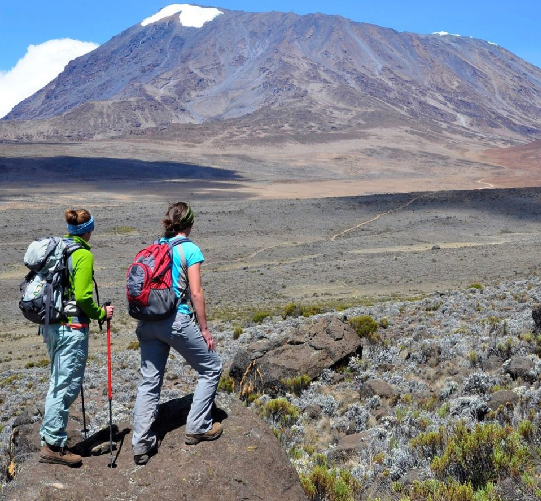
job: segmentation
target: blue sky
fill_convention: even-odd
[[[328,14],[338,14],[356,21],[372,23],[402,31],[425,33],[441,31],[484,39],[502,46],[541,68],[541,0],[400,0],[302,1],[298,0],[265,2],[251,2],[240,0],[217,0],[212,2],[198,1],[198,5],[253,12],[266,10],[291,11],[301,14],[320,12]],[[67,38],[79,41],[103,44],[115,35],[150,16],[171,3],[183,3],[164,0],[0,0],[0,77],[5,76],[26,54],[29,46],[42,44],[50,40]],[[7,94],[5,87],[0,86],[0,104]]]

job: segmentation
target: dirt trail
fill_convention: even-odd
[[[476,181],[480,184],[484,184],[487,185],[480,188],[477,188],[481,190],[484,189],[489,189],[494,188],[494,185],[483,180],[486,178],[483,178]]]
[[[383,216],[397,212],[407,207],[417,200],[423,197],[419,196],[415,197],[406,203],[394,209],[389,210],[379,214],[373,218],[358,224],[352,227],[345,229],[338,233],[334,235],[330,238],[330,241],[334,241],[338,238],[349,232],[359,228],[365,225],[375,221],[379,219]]]
[[[383,212],[368,220],[362,222],[352,227],[347,228],[329,238],[318,239],[317,241],[326,241],[324,240],[334,241],[341,236],[370,223],[378,220],[383,216],[397,212],[404,209],[423,196],[417,196],[410,200],[406,203],[396,208]],[[233,260],[217,262],[212,264],[218,265],[235,262],[243,262],[251,259],[263,252],[272,250],[284,247],[301,245],[305,245],[307,242],[300,243],[282,242],[274,245],[261,248],[248,255]],[[309,243],[315,243],[315,240]]]

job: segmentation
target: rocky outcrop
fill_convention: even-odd
[[[324,370],[345,362],[352,355],[360,355],[362,350],[361,339],[347,322],[334,317],[324,317],[316,320],[306,322],[278,336],[259,340],[239,350],[232,363],[229,374],[238,386],[250,392],[263,392],[273,395],[288,388],[288,382],[296,377],[305,375],[313,379],[317,378]]]
[[[6,501],[54,499],[56,501],[110,499],[136,499],[217,501],[258,500],[306,501],[296,473],[286,454],[266,424],[234,397],[220,394],[216,418],[222,421],[224,428],[223,436],[215,442],[202,442],[195,446],[184,446],[184,427],[191,398],[173,399],[161,405],[156,425],[157,431],[162,440],[159,451],[146,466],[134,466],[131,448],[131,433],[116,437],[119,449],[114,469],[109,467],[110,454],[94,456],[87,453],[83,458],[83,467],[77,468],[38,463],[39,440],[37,431],[40,423],[18,425],[16,434],[24,438],[25,451],[32,449],[31,458],[22,465],[17,476],[2,492]],[[72,421],[69,432],[74,443],[77,434]],[[28,440],[34,445],[28,446]]]
[[[361,388],[361,396],[365,398],[370,397],[376,395],[380,397],[388,399],[395,396],[395,392],[389,384],[382,380],[376,379],[366,381]]]
[[[522,378],[524,380],[531,381],[535,381],[538,375],[535,369],[535,364],[530,358],[522,357],[514,357],[507,361],[503,366],[506,373],[507,373],[514,379]]]
[[[508,406],[506,405],[514,406],[519,400],[519,396],[514,392],[510,390],[499,390],[492,394],[487,404],[488,408],[494,411],[498,410],[502,406]]]

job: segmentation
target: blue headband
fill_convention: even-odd
[[[90,232],[94,230],[94,219],[92,215],[90,220],[84,223],[77,225],[67,224],[68,233],[71,235],[82,235],[85,233]]]

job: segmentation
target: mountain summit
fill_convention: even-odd
[[[482,40],[440,33],[419,35],[352,21],[342,17],[319,14],[301,15],[279,12],[253,13],[175,3],[119,34],[92,52],[69,63],[61,74],[44,88],[15,107],[4,119],[13,121],[54,119],[55,134],[78,138],[115,137],[131,134],[180,134],[177,124],[257,122],[266,126],[323,132],[362,130],[373,128],[416,128],[517,139],[535,139],[541,136],[541,70],[499,46]]]

